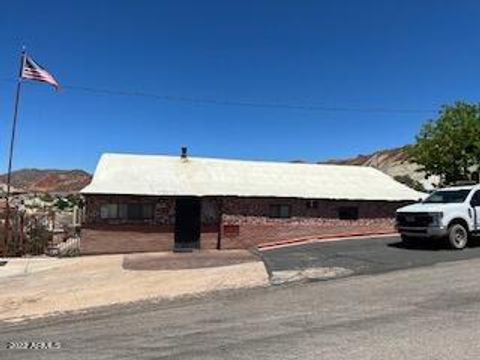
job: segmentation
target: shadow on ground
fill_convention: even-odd
[[[259,261],[258,257],[247,251],[243,250],[229,250],[215,251],[197,251],[185,253],[174,253],[170,252],[160,253],[135,254],[125,255],[123,259],[122,267],[127,270],[176,270],[215,267],[246,263]]]
[[[447,241],[443,239],[427,240],[429,239],[419,239],[418,241],[404,242],[400,240],[395,242],[388,243],[387,246],[400,249],[411,250],[437,251],[444,250],[448,250],[457,251],[450,248]],[[467,248],[480,248],[480,238],[476,237],[470,239]]]

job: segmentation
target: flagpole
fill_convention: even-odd
[[[10,142],[9,151],[8,163],[7,178],[6,205],[5,212],[5,226],[3,246],[3,256],[6,257],[7,255],[8,245],[10,230],[10,202],[11,182],[11,178],[12,162],[13,156],[17,122],[19,105],[21,92],[22,76],[22,71],[24,66],[26,55],[25,47],[22,50],[19,73],[17,84],[14,108]]]

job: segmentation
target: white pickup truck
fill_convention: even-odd
[[[480,232],[480,185],[472,185],[470,186],[457,186],[440,189],[434,192],[421,202],[403,207],[397,210],[396,215],[396,227],[404,242],[409,243],[425,238],[437,238],[446,239],[451,247],[455,249],[462,249],[466,246],[471,235]]]

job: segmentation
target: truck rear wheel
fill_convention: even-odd
[[[460,250],[465,248],[468,242],[468,237],[469,235],[467,229],[461,224],[458,223],[454,224],[449,227],[448,238],[448,242],[450,246],[454,249]]]

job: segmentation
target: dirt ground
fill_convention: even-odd
[[[268,285],[268,275],[262,262],[245,251],[223,252],[212,251],[202,254],[183,254],[161,253],[149,254],[90,256],[64,259],[48,258],[10,259],[7,265],[0,267],[0,320],[15,321],[57,313],[87,309],[93,307],[155,298],[162,299],[170,299],[181,296],[194,295],[225,289],[253,287]],[[181,267],[187,267],[190,261],[198,267],[191,269],[177,269]],[[159,265],[165,260],[165,266]]]

